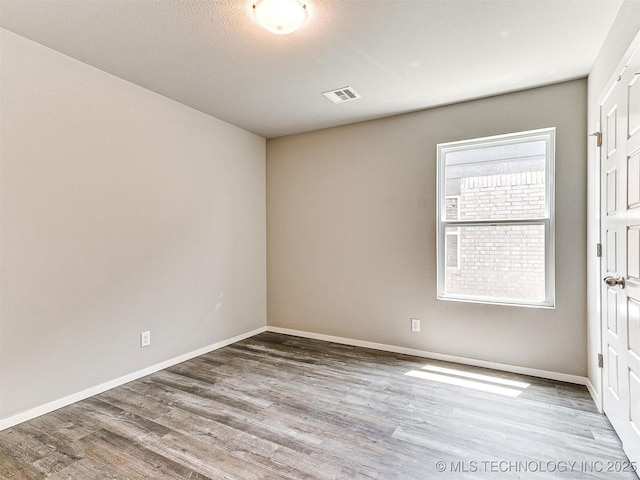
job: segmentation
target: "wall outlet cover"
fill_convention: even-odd
[[[147,332],[142,332],[140,338],[141,347],[145,347],[150,345],[151,343],[151,336],[150,331],[145,331]]]
[[[411,321],[411,328],[412,332],[420,332],[420,320],[418,319],[412,318]]]

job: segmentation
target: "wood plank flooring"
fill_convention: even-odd
[[[557,479],[636,479],[609,423],[596,409],[585,387],[272,333],[264,333],[138,380],[9,429],[0,433],[0,479],[210,479],[379,480],[448,478],[463,479]]]

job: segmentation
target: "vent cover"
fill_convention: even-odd
[[[323,92],[323,95],[330,99],[334,103],[342,103],[360,98],[361,98],[359,94],[350,86],[346,86],[332,91]]]

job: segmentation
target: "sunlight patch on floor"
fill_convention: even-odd
[[[427,365],[420,370],[412,370],[406,373],[407,376],[448,384],[501,395],[513,398],[517,397],[531,384],[524,382],[516,381],[507,379],[457,370],[431,365]]]
[[[473,379],[491,383],[524,389],[528,388],[530,384],[525,382],[506,379],[494,376],[473,373],[464,371],[431,365],[426,365],[421,369],[444,374]]]

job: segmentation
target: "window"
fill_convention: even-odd
[[[543,307],[554,307],[554,168],[555,128],[545,129],[451,143],[439,144],[437,148],[438,176],[438,246],[438,299]]]

